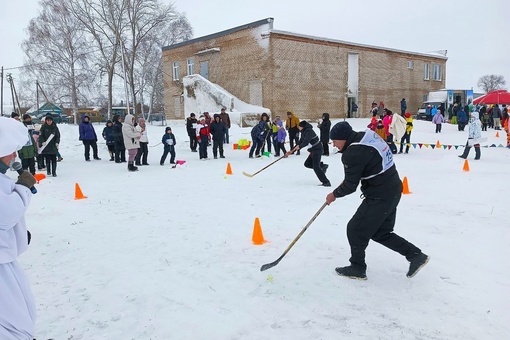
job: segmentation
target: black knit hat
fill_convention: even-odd
[[[307,124],[308,123],[304,120],[302,120],[301,122],[300,120],[299,126],[304,128]]]
[[[339,122],[333,126],[330,132],[330,138],[333,140],[347,140],[353,130],[352,129],[352,128],[348,122]]]

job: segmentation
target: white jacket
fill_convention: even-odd
[[[16,259],[20,254],[27,250],[28,244],[27,230],[24,215],[30,203],[32,194],[29,189],[24,186],[14,183],[12,179],[0,172],[0,339],[4,340],[17,339],[33,339],[36,315],[36,309],[34,299],[28,281]]]
[[[141,137],[141,133],[137,131],[134,125],[134,116],[130,114],[125,116],[125,120],[122,126],[122,130],[125,147],[127,150],[134,149],[139,149],[139,142]]]
[[[407,125],[406,127],[407,122],[404,117],[403,117],[396,113],[394,113],[392,119],[392,120],[389,126],[389,132],[395,137],[397,141],[400,141],[401,139],[404,135],[406,130]]]

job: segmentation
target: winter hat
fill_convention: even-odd
[[[30,119],[31,119],[31,116],[27,114],[24,114],[23,116],[23,120]]]
[[[304,120],[302,120],[301,122],[300,120],[299,126],[304,128],[308,123]]]
[[[190,117],[195,117],[195,115],[196,114],[192,113],[191,112]]]
[[[408,112],[406,112],[405,115],[406,118],[410,118],[411,116],[412,115]]]
[[[205,119],[205,116],[204,115],[200,115],[199,118],[199,120]]]
[[[171,127],[166,127],[165,132],[165,133],[169,131],[171,131]]]
[[[330,133],[330,138],[333,140],[347,140],[347,139],[353,130],[352,129],[352,128],[348,122],[340,122],[336,124],[335,124],[331,130]]]
[[[46,115],[45,118],[45,120],[49,120],[53,121],[53,117],[50,115]]]
[[[7,156],[20,149],[25,145],[26,145],[29,140],[28,130],[24,124],[14,119],[9,118],[5,117],[0,117],[0,157]]]

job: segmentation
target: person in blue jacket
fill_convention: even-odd
[[[100,160],[98,155],[97,140],[97,136],[93,126],[90,122],[90,117],[86,115],[83,115],[82,122],[79,126],[79,140],[81,140],[84,146],[85,150],[84,155],[86,161],[90,161],[90,149],[92,146],[93,154],[93,158],[96,160]]]

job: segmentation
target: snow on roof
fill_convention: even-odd
[[[231,120],[240,122],[240,114],[260,114],[265,112],[269,114],[271,113],[270,109],[244,102],[227,91],[220,86],[211,82],[198,74],[186,76],[182,78],[184,90],[183,96],[184,98],[184,108],[186,117],[191,113],[199,115],[204,112],[215,113],[221,111],[221,108],[225,107],[230,116]]]
[[[321,41],[330,42],[348,45],[367,48],[376,49],[387,51],[402,53],[424,56],[444,59],[448,59],[445,55],[441,53],[443,51],[437,51],[424,53],[407,51],[403,50],[396,49],[383,47],[372,45],[356,43],[340,40],[328,38],[312,36],[285,31],[278,30],[270,30],[270,33],[280,34],[285,35],[299,37],[314,40]]]

